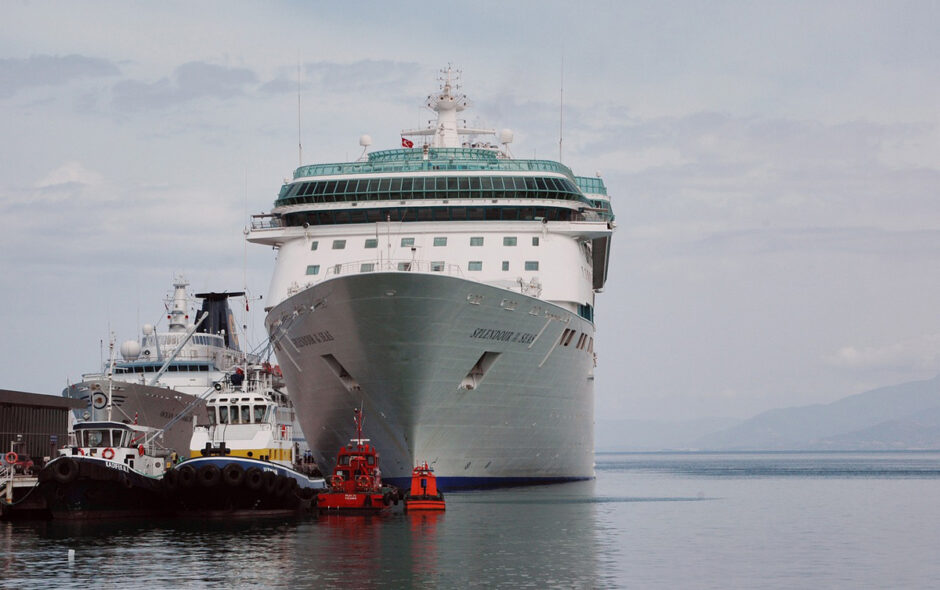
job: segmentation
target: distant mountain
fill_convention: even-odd
[[[837,450],[940,448],[940,375],[932,379],[885,387],[846,397],[832,403],[771,410],[724,430],[703,435],[692,444],[702,449],[725,450]]]
[[[669,450],[687,450],[695,447],[695,441],[707,434],[726,429],[740,423],[742,419],[728,418],[705,418],[689,421],[650,421],[625,419],[621,420],[610,420],[598,419],[595,428],[596,451],[646,451]]]

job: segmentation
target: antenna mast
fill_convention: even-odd
[[[561,73],[560,96],[560,110],[559,117],[560,121],[559,126],[559,163],[562,163],[563,147],[563,114],[564,96],[563,92],[564,86],[564,54],[562,54],[561,61]]]
[[[302,166],[302,152],[301,129],[301,68],[299,52],[298,52],[297,75],[297,90],[298,112],[298,166]]]

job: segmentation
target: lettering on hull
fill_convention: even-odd
[[[482,328],[478,328],[473,331],[470,337],[478,339],[495,340],[495,341],[517,343],[528,344],[534,341],[536,336],[535,334],[518,332],[507,330],[503,330]]]
[[[297,348],[328,342],[334,341],[334,338],[329,331],[322,331],[316,333],[303,335],[291,338],[292,341]]]

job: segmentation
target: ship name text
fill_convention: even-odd
[[[328,330],[291,338],[291,340],[296,347],[299,348],[311,345],[333,341],[335,340]]]
[[[471,335],[471,338],[493,340],[503,342],[529,344],[535,340],[536,334],[518,332],[509,330],[503,330],[483,328],[476,328]]]

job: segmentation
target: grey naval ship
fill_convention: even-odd
[[[438,118],[426,128],[401,131],[401,148],[370,152],[371,138],[362,135],[363,156],[349,163],[301,165],[281,188],[270,212],[254,216],[247,240],[276,248],[277,257],[269,292],[270,307],[265,323],[311,450],[324,472],[331,468],[338,449],[354,436],[353,408],[362,407],[371,441],[382,452],[383,478],[401,486],[408,484],[414,466],[427,460],[443,489],[450,489],[586,479],[594,476],[595,296],[605,285],[614,217],[606,187],[600,176],[578,176],[558,161],[512,158],[512,131],[466,127],[457,117],[470,103],[456,88],[455,71],[443,70],[440,89],[425,101]]]

